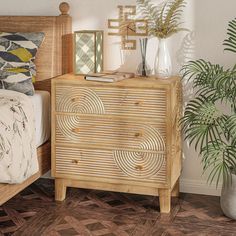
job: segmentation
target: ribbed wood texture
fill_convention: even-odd
[[[61,143],[74,144],[84,146],[93,146],[91,145],[100,146],[110,149],[118,148],[122,148],[142,150],[149,150],[165,152],[165,144],[166,134],[164,125],[164,121],[158,125],[154,127],[150,123],[135,122],[131,119],[120,119],[116,117],[107,117],[103,115],[99,116],[73,115],[66,115],[58,114],[56,117],[56,142]]]
[[[158,183],[165,184],[166,178],[166,167],[165,156],[162,154],[142,152],[119,151],[92,149],[81,149],[74,147],[56,147],[56,172],[58,176],[63,175],[70,175],[81,179],[86,176],[102,178],[106,178],[109,176],[111,182],[123,181],[128,180],[128,181],[152,183],[153,187]]]
[[[117,185],[117,192],[122,184],[129,186],[132,192],[139,193],[142,187],[150,187],[150,193],[156,194],[158,188],[164,212],[169,211],[171,191],[179,177],[181,168],[180,145],[180,131],[178,127],[180,115],[180,98],[181,90],[179,78],[173,78],[168,81],[139,78],[126,80],[110,84],[85,81],[81,76],[65,75],[52,80],[52,115],[53,123],[52,132],[53,156],[52,163],[53,176],[57,178],[56,191],[58,195],[57,200],[63,200],[65,194],[59,191],[60,187],[69,183],[68,179],[73,179],[73,186],[80,186],[80,182],[86,181],[102,183],[105,187],[102,189],[109,189],[110,184]],[[175,168],[174,163],[179,163]]]
[[[166,114],[166,91],[164,90],[125,88],[113,88],[109,87],[105,88],[95,87],[93,88],[65,86],[61,86],[56,89],[57,103],[57,111],[65,112],[95,114],[101,114],[122,115],[131,116],[138,119],[142,118],[157,119],[161,119],[165,120]]]

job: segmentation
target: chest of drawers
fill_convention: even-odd
[[[55,179],[55,198],[60,201],[65,199],[67,186],[76,187],[152,195],[159,195],[161,212],[170,212],[171,193],[178,194],[178,181],[181,169],[181,142],[179,122],[181,111],[181,86],[179,77],[175,77],[163,80],[152,78],[133,78],[114,83],[107,83],[87,81],[82,77],[68,74],[53,79],[52,84],[52,174]]]

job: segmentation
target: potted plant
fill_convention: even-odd
[[[236,219],[236,65],[232,68],[226,70],[223,66],[200,59],[201,60],[191,61],[182,68],[183,74],[183,78],[192,83],[195,93],[195,97],[187,103],[182,121],[183,129],[185,133],[185,139],[189,140],[190,144],[195,143],[195,147],[202,159],[203,171],[209,170],[208,180],[211,184],[214,180],[217,187],[221,179],[223,180],[223,187],[221,197],[221,206],[224,213],[229,217]],[[236,52],[236,20],[230,21],[227,33],[228,37],[223,43],[226,51]]]
[[[147,20],[148,24],[148,32],[150,36],[158,37],[159,41],[154,68],[154,72],[157,76],[167,78],[171,76],[172,70],[172,65],[168,47],[166,39],[176,33],[185,29],[181,27],[182,22],[181,21],[181,16],[184,8],[186,4],[184,0],[169,0],[162,3],[158,5],[154,5],[151,0],[137,0],[137,6],[145,20]]]

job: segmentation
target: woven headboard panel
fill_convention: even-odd
[[[44,80],[69,72],[73,71],[72,64],[72,22],[71,18],[68,14],[69,9],[69,5],[66,3],[61,3],[59,7],[61,14],[60,16],[0,16],[0,32],[45,32],[45,39],[38,52],[36,58],[37,74],[36,81],[40,81]]]

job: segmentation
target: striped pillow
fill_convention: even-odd
[[[12,90],[24,93],[28,95],[34,95],[34,88],[32,83],[35,79],[35,67],[34,60],[38,49],[42,42],[44,38],[44,33],[40,32],[26,33],[12,33],[0,32],[0,88]]]

